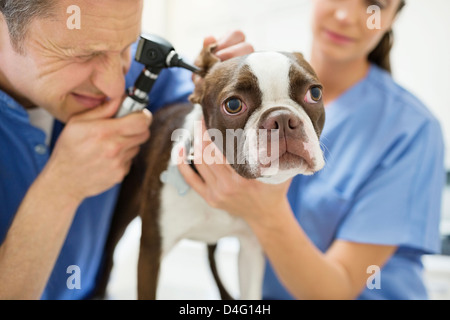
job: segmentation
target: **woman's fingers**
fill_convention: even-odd
[[[244,42],[246,38],[244,33],[242,31],[238,30],[234,30],[226,34],[217,41],[217,49],[218,51],[235,45]]]
[[[246,55],[254,51],[253,46],[246,42],[246,38],[243,32],[239,30],[236,30],[229,33],[222,38],[218,40],[216,49],[214,53],[223,61],[230,59],[234,57]]]

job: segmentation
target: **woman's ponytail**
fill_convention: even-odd
[[[394,41],[394,35],[392,29],[385,33],[381,40],[376,47],[368,56],[368,60],[383,69],[391,73],[390,54]],[[405,6],[405,0],[401,0],[397,13]]]

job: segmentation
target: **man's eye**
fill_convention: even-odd
[[[102,54],[101,52],[95,52],[97,53],[84,54],[75,56],[75,60],[76,59],[81,62],[87,62],[98,56]]]
[[[321,88],[317,86],[312,86],[308,91],[305,97],[304,101],[311,104],[315,104],[319,102],[322,98],[322,90]]]
[[[93,55],[79,55],[81,56],[76,56],[75,59],[79,62],[86,62],[92,59],[93,57]]]

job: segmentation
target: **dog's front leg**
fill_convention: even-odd
[[[161,255],[161,247],[159,241],[153,240],[148,236],[142,235],[140,249],[138,265],[138,300],[156,300],[157,287],[158,283]]]
[[[249,233],[244,236],[239,236],[240,248],[238,258],[239,274],[240,296],[240,300],[261,300],[262,296],[262,284],[264,273],[265,260],[262,249],[257,239],[254,235]]]

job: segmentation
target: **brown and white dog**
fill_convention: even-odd
[[[138,299],[156,299],[157,286],[160,263],[167,253],[182,239],[201,240],[213,246],[223,237],[236,236],[240,241],[239,265],[240,299],[261,299],[264,265],[264,256],[259,243],[247,224],[241,219],[220,210],[211,208],[198,194],[184,187],[172,155],[180,145],[189,146],[193,137],[195,124],[204,118],[207,129],[214,129],[226,138],[228,130],[233,130],[232,142],[228,141],[219,147],[237,173],[244,177],[274,184],[281,183],[298,174],[310,175],[319,170],[325,165],[319,141],[325,118],[320,81],[310,66],[300,53],[258,52],[221,62],[212,54],[211,49],[202,51],[201,60],[204,79],[196,88],[190,99],[193,104],[168,106],[155,113],[151,131],[151,139],[142,149],[123,184],[107,245],[106,272],[98,293],[104,293],[111,268],[114,249],[129,222],[139,214],[142,221],[142,230],[138,269]],[[263,170],[268,168],[268,164],[258,160],[262,153],[270,154],[276,136],[276,171]],[[261,129],[270,131],[263,139],[250,139],[251,134],[259,135]],[[219,280],[222,298],[226,297]],[[174,137],[175,131],[182,132],[181,136]],[[235,144],[235,138],[240,142]]]

